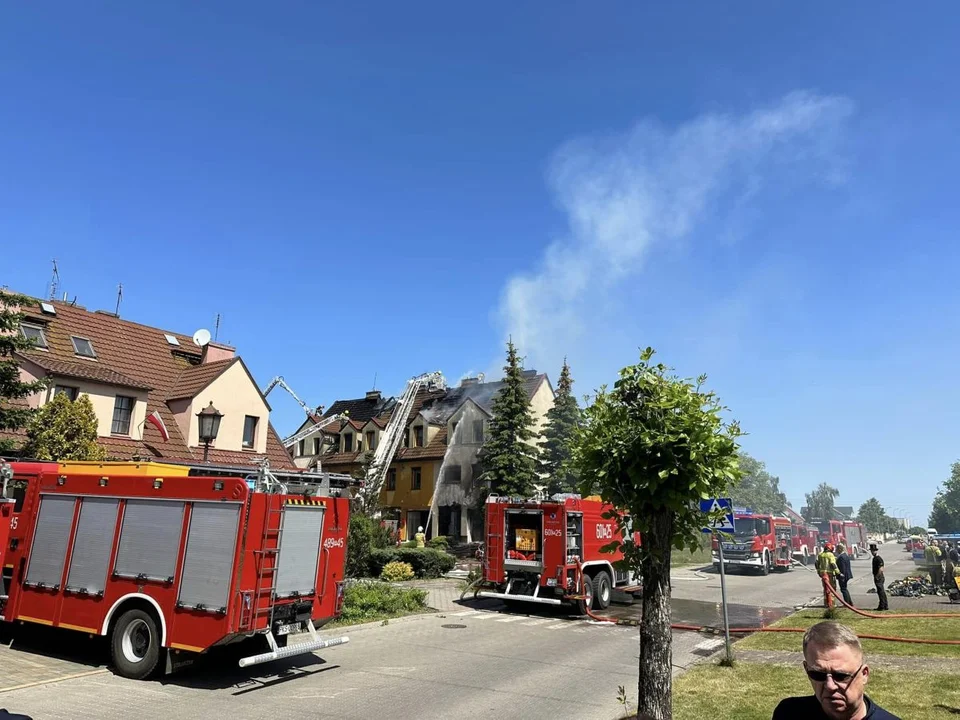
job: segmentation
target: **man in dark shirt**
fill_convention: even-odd
[[[803,639],[804,669],[811,682],[814,694],[810,696],[789,698],[782,700],[773,713],[772,720],[900,720],[869,699],[864,693],[870,674],[859,640],[852,630],[838,622],[827,621],[816,624],[807,630]]]
[[[848,583],[853,577],[850,558],[843,544],[837,544],[838,554],[836,558],[837,567],[839,571],[838,580],[844,602],[853,607],[853,602],[848,589]]]
[[[878,596],[879,604],[877,610],[882,611],[889,610],[887,597],[885,591],[884,561],[879,554],[878,546],[874,543],[870,543],[870,550],[873,557],[872,564],[872,570],[875,586]]]

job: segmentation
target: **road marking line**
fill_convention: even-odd
[[[554,630],[562,628],[566,628],[570,626],[568,622],[563,622],[552,625],[548,625],[543,628],[549,630]]]
[[[452,614],[451,617],[465,617],[472,616],[480,614],[480,611],[474,610],[471,610]]]
[[[27,683],[5,688],[0,688],[0,694],[17,690],[48,684],[95,675],[102,674],[110,672],[105,668],[95,670],[82,672],[54,678]]]
[[[482,620],[490,619],[496,617],[498,613],[487,612],[483,612],[471,617],[471,619]]]
[[[525,616],[507,616],[497,620],[497,622],[506,623],[514,622],[525,619]]]
[[[534,626],[541,625],[552,622],[556,621],[552,618],[536,618],[534,619],[528,618],[528,621],[523,624],[529,626]]]

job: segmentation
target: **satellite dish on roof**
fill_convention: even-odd
[[[193,342],[198,346],[202,347],[208,344],[211,339],[211,333],[206,329],[199,329],[192,335]]]

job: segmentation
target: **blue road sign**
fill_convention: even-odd
[[[702,532],[710,532],[719,531],[732,533],[735,529],[734,514],[731,498],[712,498],[700,500],[700,510],[704,513],[710,514],[720,510],[724,510],[725,514],[722,521],[712,523],[710,526],[702,528]]]

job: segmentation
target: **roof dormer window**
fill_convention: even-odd
[[[25,339],[33,342],[35,348],[47,349],[48,347],[42,327],[38,325],[22,324],[20,326],[21,333]]]
[[[83,357],[95,359],[96,355],[90,340],[88,339],[76,336],[71,336],[71,338],[76,355]]]

